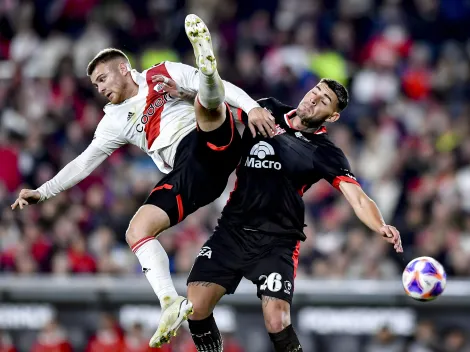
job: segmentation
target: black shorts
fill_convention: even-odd
[[[237,130],[230,110],[227,105],[225,121],[218,129],[208,132],[196,129],[183,138],[177,148],[173,170],[160,180],[150,194],[144,204],[151,204],[157,206],[166,212],[170,219],[171,227],[198,209],[212,202],[220,196],[225,188],[229,177],[238,164],[240,157],[241,136]]]
[[[296,272],[300,242],[296,239],[272,236],[225,225],[219,225],[213,234],[200,250],[189,276],[187,282],[209,282],[218,284],[226,289],[226,294],[233,294],[243,277],[253,282],[257,287],[257,297],[268,296],[278,298],[291,303],[294,291],[294,280]]]

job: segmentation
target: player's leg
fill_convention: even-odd
[[[190,170],[197,169],[190,160],[192,151],[197,142],[197,134],[195,130],[181,140],[176,150],[175,160],[173,171],[163,177],[150,194],[145,203],[138,211],[131,221],[126,234],[127,241],[138,258],[144,273],[159,299],[162,307],[162,313],[157,331],[150,340],[150,344],[153,348],[169,341],[169,340],[192,311],[192,304],[182,296],[178,296],[171,280],[168,257],[163,248],[156,237],[164,230],[179,223],[186,216],[196,210],[189,201],[187,197],[183,197],[180,193],[187,193],[190,198],[192,194],[187,189],[187,185],[192,183],[190,176]]]
[[[211,237],[204,245],[198,255],[188,278],[188,290],[187,292],[188,298],[193,302],[194,312],[188,321],[191,334],[194,342],[199,352],[221,352],[223,345],[221,336],[212,313],[218,301],[222,298],[224,294],[230,294],[234,293],[241,279],[239,272],[239,268],[243,265],[242,260],[243,251],[239,245],[224,228],[219,226]]]
[[[290,312],[290,303],[280,298],[262,295],[262,307],[265,325],[276,352],[294,352],[303,351],[295,331],[291,323]]]
[[[226,107],[224,103],[225,97],[225,91],[223,83],[218,73],[216,59],[213,51],[210,32],[202,20],[197,15],[189,14],[185,20],[185,27],[186,33],[193,46],[196,63],[199,68],[199,89],[195,104],[196,115],[198,126],[202,131],[209,132],[214,130],[221,126],[226,117]]]
[[[294,280],[297,263],[298,249],[298,241],[265,236],[262,241],[269,241],[264,251],[267,255],[262,254],[261,258],[253,268],[246,276],[250,280],[256,284],[258,289],[258,296],[262,301],[262,307],[265,325],[276,352],[292,352],[303,351],[291,323],[290,310],[294,289]],[[264,245],[260,239],[260,248]]]
[[[170,273],[168,256],[156,236],[172,225],[169,215],[161,208],[152,204],[145,204],[140,208],[131,221],[126,234],[126,239],[133,252],[136,254],[142,267],[142,270],[158,298],[161,304],[162,312],[158,328],[149,343],[151,347],[158,347],[169,341],[176,331],[192,312],[192,304],[184,297],[178,295],[173,284]]]
[[[198,352],[222,352],[223,345],[222,338],[213,315],[213,311],[216,305],[226,292],[225,288],[215,283],[202,281],[188,282],[188,289],[187,293],[188,297],[193,303],[194,312],[188,320],[189,328],[191,335]]]
[[[171,278],[169,268],[169,260],[165,251],[159,242],[156,236],[170,226],[170,220],[166,212],[157,206],[149,204],[143,204],[132,219],[126,232],[126,241],[136,255],[142,267],[142,270],[158,298],[163,309],[164,309],[178,297]]]

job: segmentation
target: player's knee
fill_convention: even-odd
[[[145,237],[146,236],[141,236],[142,234],[138,229],[138,228],[131,223],[128,228],[126,232],[125,237],[127,244],[131,247],[140,240],[140,239]]]
[[[192,300],[190,297],[189,299],[193,305],[193,313],[190,317],[191,320],[202,320],[206,318],[212,313],[213,309],[213,308],[209,302],[203,298],[196,298],[192,297]]]
[[[202,320],[208,317],[213,311],[217,303],[224,294],[225,290],[224,288],[214,284],[202,282],[192,282],[188,284],[187,298],[193,305],[193,313],[190,318],[192,320]],[[200,286],[201,283],[208,284],[209,287],[204,286]]]
[[[198,127],[203,131],[208,132],[212,131],[216,129],[222,125],[225,120],[226,114],[226,108],[225,104],[221,104],[215,109],[210,110],[203,107],[196,99],[195,104],[195,110]]]
[[[290,313],[290,305],[285,301],[280,300],[276,300],[269,304],[263,307],[263,312],[265,323],[266,328],[269,333],[276,333],[280,332],[284,329],[291,324]]]
[[[131,223],[128,228],[126,232],[125,237],[127,244],[131,247],[139,241],[147,237],[157,236],[161,232],[166,228],[164,227],[159,227],[159,230],[155,228],[151,228],[144,226],[139,226],[139,224],[133,224]]]
[[[286,320],[280,315],[274,315],[270,316],[266,316],[264,317],[265,323],[266,328],[269,333],[276,333],[280,332],[286,328],[289,325]]]
[[[132,246],[140,240],[147,237],[156,236],[162,232],[170,226],[170,221],[168,215],[161,209],[152,205],[143,205],[138,211],[131,221],[125,235],[126,241],[130,247]]]
[[[224,99],[218,99],[216,103],[208,104],[214,107],[208,108],[201,104],[201,102],[199,96],[195,99],[194,104],[194,105],[196,116],[201,115],[205,116],[206,115],[209,117],[216,118],[219,116],[225,116],[225,108]]]

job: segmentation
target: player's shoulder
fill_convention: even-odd
[[[286,122],[286,118],[290,116],[297,110],[293,107],[283,103],[276,99],[272,97],[267,97],[269,98],[264,98],[257,101],[260,105],[262,107],[269,111],[274,118],[276,123],[282,125],[280,126],[288,127],[288,123]]]
[[[119,115],[122,113],[119,108],[117,109],[108,109],[104,116],[100,121],[97,126],[96,131],[104,133],[107,135],[120,135],[124,127],[123,120]]]
[[[105,129],[112,128],[113,124],[113,118],[115,114],[116,113],[112,110],[108,108],[105,113],[104,115],[99,122],[97,126],[98,129]]]
[[[154,75],[155,74],[160,74],[168,76],[180,75],[183,74],[192,73],[198,70],[194,67],[180,62],[168,61],[163,61],[158,63],[144,71],[145,73],[150,72]]]
[[[271,111],[272,114],[279,113],[283,114],[296,109],[293,107],[288,105],[281,102],[275,98],[271,97],[266,97],[268,98],[264,98],[257,100],[261,107],[263,107]]]
[[[163,61],[163,62],[158,63],[142,71],[141,76],[147,78],[148,80],[149,75],[151,76],[164,73],[165,72],[168,70],[168,63],[167,61]]]
[[[326,132],[319,134],[315,135],[315,144],[320,148],[321,154],[325,156],[326,159],[335,160],[346,160],[346,156],[342,149],[334,143]]]

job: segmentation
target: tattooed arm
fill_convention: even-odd
[[[193,104],[198,91],[187,88],[182,87],[173,80],[163,76],[159,75],[154,75],[156,76],[152,76],[152,82],[161,82],[163,90],[169,94],[173,98],[178,98],[186,101]]]

